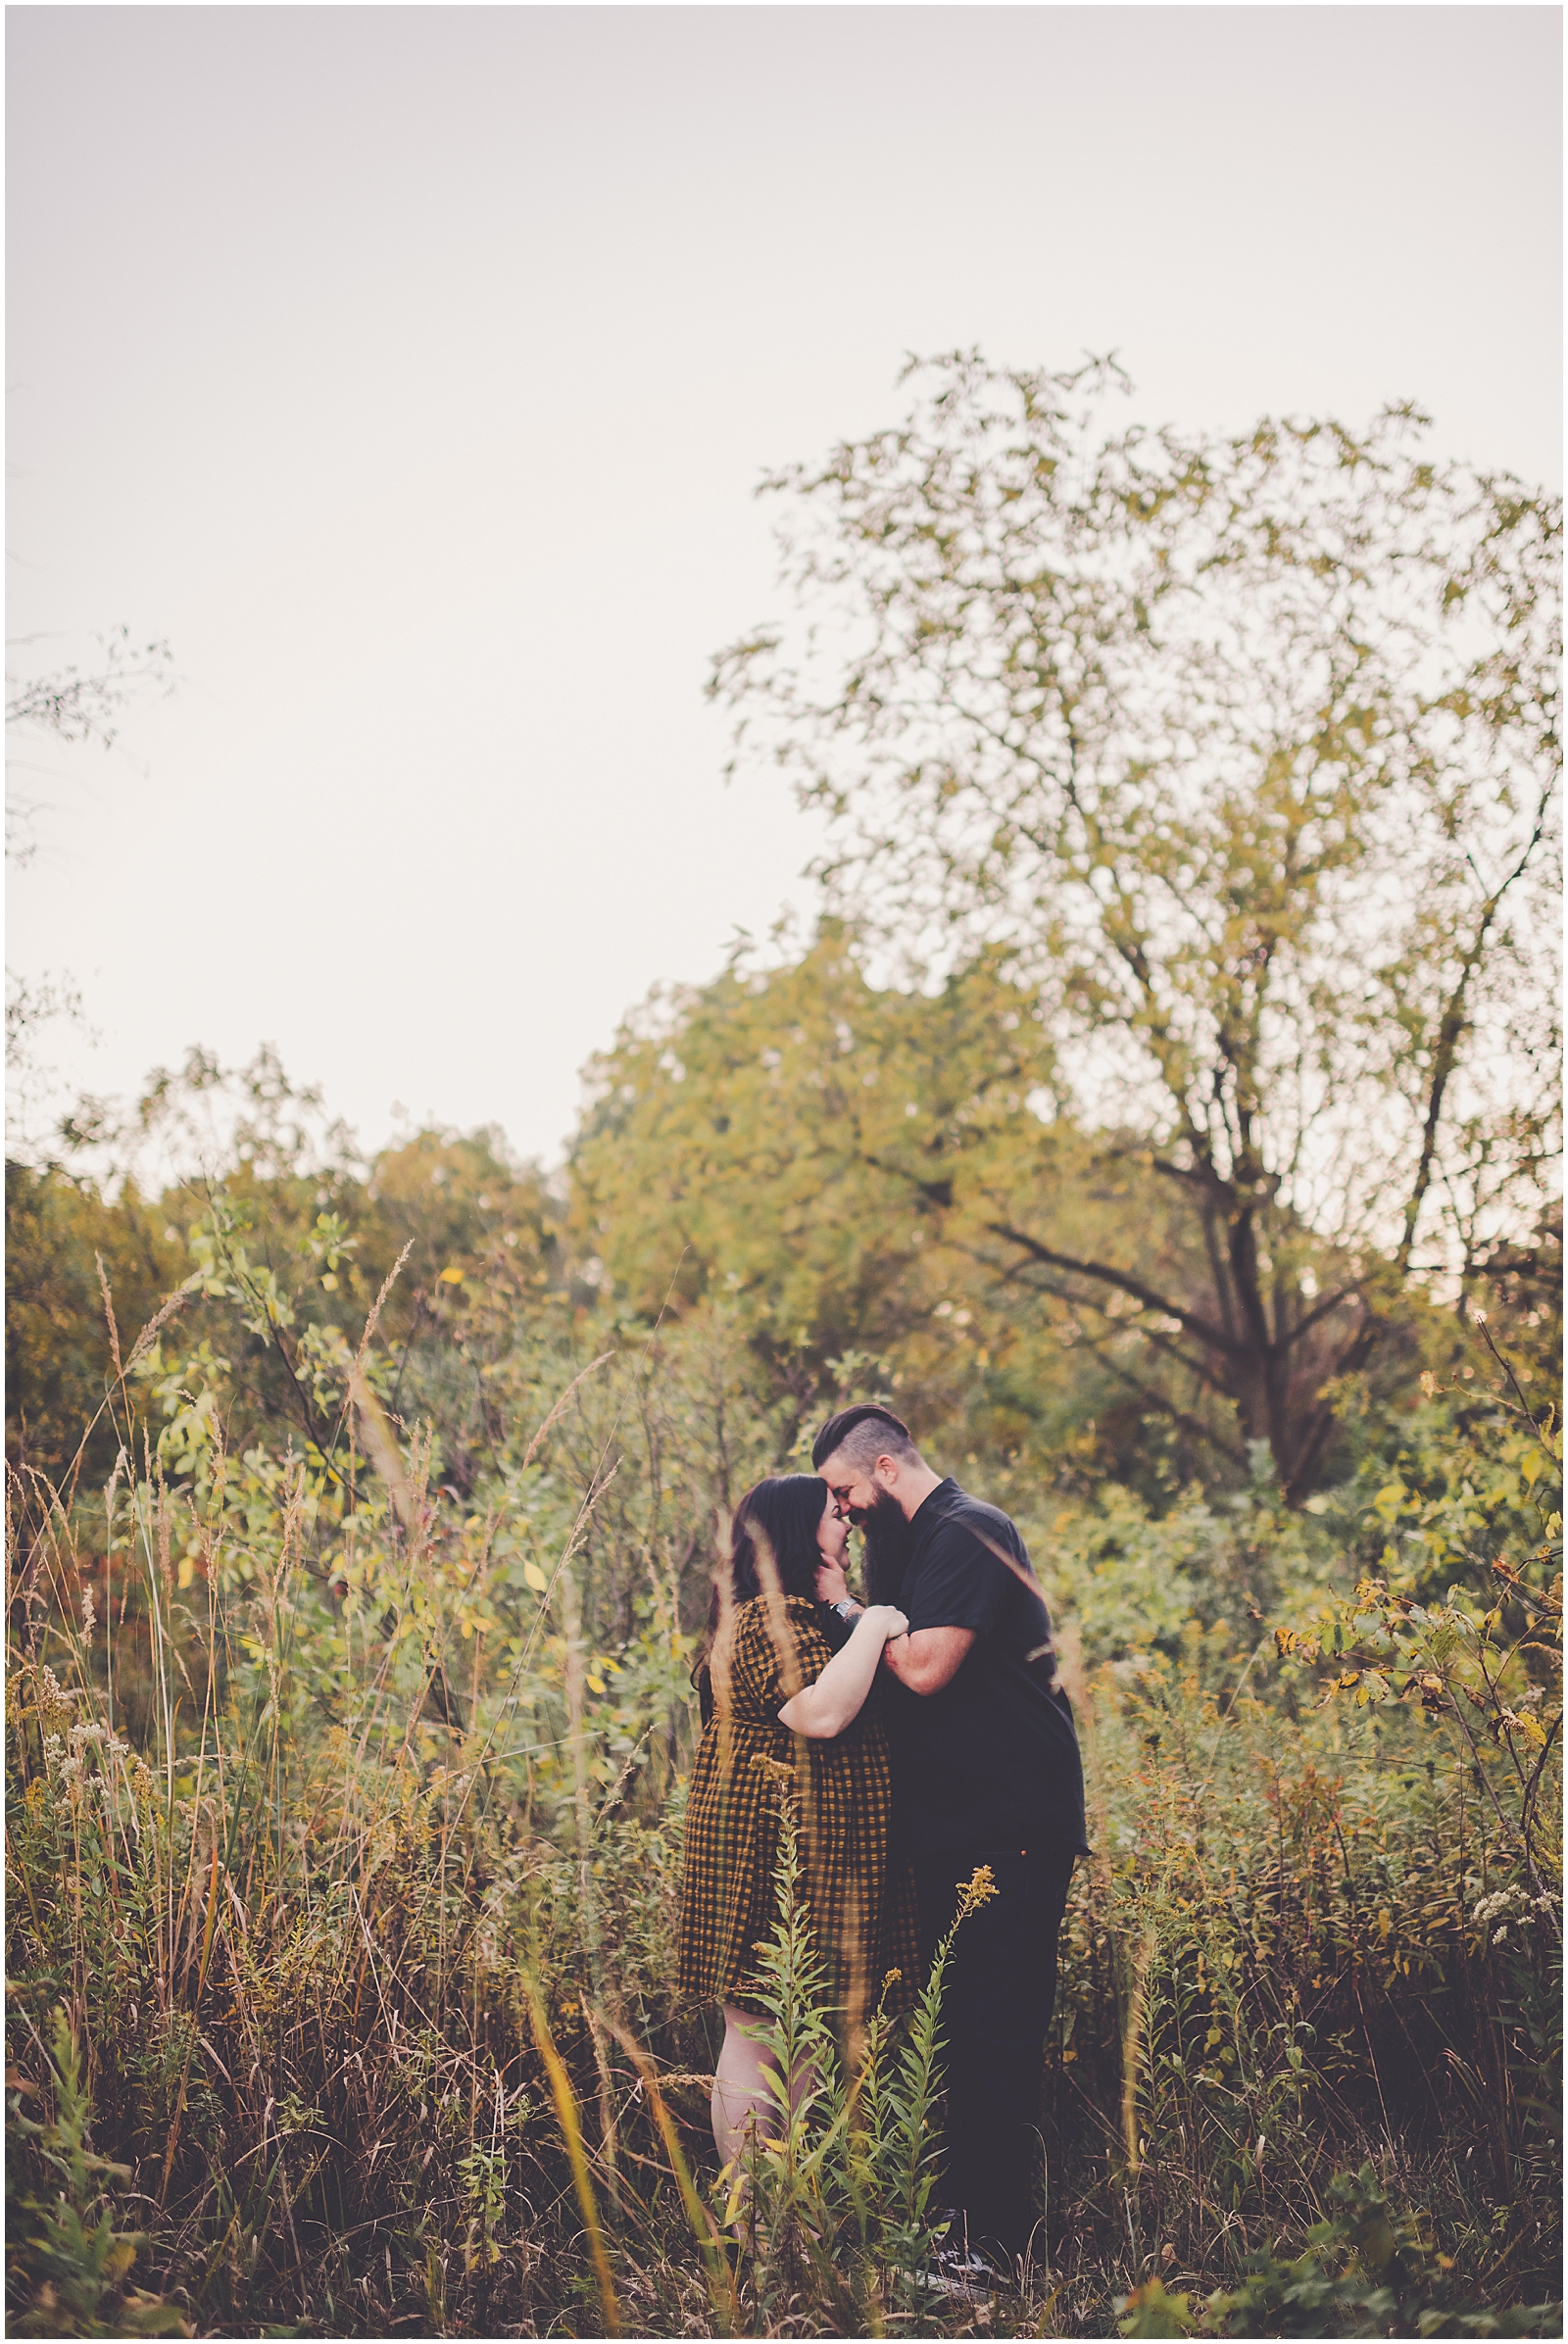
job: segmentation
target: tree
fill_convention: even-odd
[[[112,1202],[93,1184],[53,1166],[36,1168],[9,1159],[6,1166],[7,1324],[6,1328],[7,1457],[14,1466],[34,1468],[59,1485],[80,1452],[87,1487],[103,1487],[122,1436],[101,1407],[114,1376],[104,1289],[107,1284],[124,1352],[189,1267],[166,1234],[168,1214],[127,1181]]]
[[[1064,376],[994,369],[973,353],[938,361],[903,423],[764,484],[791,501],[779,543],[799,617],[756,632],[718,656],[710,690],[738,711],[737,758],[770,753],[835,819],[836,848],[821,867],[833,900],[916,968],[953,963],[979,944],[1004,944],[1047,1018],[1063,1104],[1116,1155],[1144,1151],[1190,1232],[1184,1279],[1156,1285],[1139,1267],[1137,1228],[1098,1254],[1067,1242],[1049,1196],[997,1192],[979,1227],[1006,1277],[1140,1335],[1155,1405],[1179,1406],[1175,1386],[1222,1398],[1298,1496],[1323,1470],[1336,1379],[1366,1364],[1408,1282],[1447,1279],[1461,1294],[1478,1260],[1537,1221],[1555,1162],[1555,1021],[1550,922],[1556,839],[1559,506],[1507,478],[1432,461],[1417,411],[1391,407],[1359,434],[1334,422],[1264,421],[1242,438],[1107,428],[1103,402],[1124,384],[1108,364]]]
[[[367,1161],[316,1090],[293,1085],[273,1050],[265,1046],[247,1067],[227,1068],[197,1047],[178,1069],[158,1068],[130,1109],[88,1099],[61,1127],[63,1145],[97,1164],[100,1180],[58,1164],[6,1166],[8,1454],[58,1479],[70,1469],[86,1423],[94,1427],[80,1463],[91,1485],[107,1478],[133,1407],[158,1415],[185,1383],[221,1393],[225,1437],[238,1451],[255,1440],[281,1436],[318,1463],[340,1431],[337,1382],[390,1275],[374,1338],[388,1394],[406,1421],[440,1420],[447,1472],[466,1486],[507,1430],[490,1371],[525,1320],[566,1321],[593,1301],[590,1288],[572,1285],[559,1231],[564,1214],[536,1169],[512,1159],[498,1132],[421,1132]],[[184,1288],[180,1313],[127,1389],[115,1371],[114,1343],[124,1354],[167,1297]]]
[[[618,1300],[645,1316],[711,1294],[732,1301],[776,1359],[799,1350],[820,1361],[851,1344],[885,1345],[932,1304],[919,1266],[953,1196],[956,1127],[977,1145],[1000,1113],[1017,1115],[1048,1065],[1038,1021],[1009,990],[1013,1020],[1005,1050],[998,1050],[999,985],[992,970],[974,967],[934,1001],[869,987],[850,938],[832,922],[800,960],[768,972],[748,970],[738,958],[711,986],[657,997],[590,1068],[591,1102],[572,1154],[578,1244],[602,1253]]]
[[[28,761],[20,755],[21,744],[39,736],[69,744],[96,743],[108,751],[116,744],[121,715],[143,684],[159,684],[166,694],[173,689],[172,648],[164,641],[133,644],[124,625],[99,640],[100,656],[96,665],[84,673],[74,662],[61,669],[30,676],[11,672],[8,664],[5,719],[7,734],[6,860],[19,863],[30,862],[37,849],[32,825],[41,806],[12,789],[12,772],[28,769]],[[20,751],[14,755],[10,744],[15,739]]]
[[[172,653],[166,642],[133,645],[124,625],[101,640],[98,665],[85,673],[75,665],[27,677],[8,670],[6,696],[6,862],[21,868],[30,862],[38,850],[34,824],[43,806],[13,784],[13,774],[33,768],[21,752],[40,736],[73,745],[98,742],[107,752],[116,742],[121,714],[144,683],[160,682],[166,694],[172,689]],[[77,989],[69,975],[29,982],[8,968],[6,998],[7,1146],[29,1148],[28,1128],[56,1085],[36,1047],[41,1028],[60,1020],[87,1029]]]
[[[1138,1187],[1140,1226],[1157,1230],[1162,1200],[1142,1166],[1123,1167],[1102,1197],[1081,1138],[1062,1117],[1042,1121],[1054,1061],[1037,1003],[1020,994],[1002,955],[981,954],[933,993],[870,985],[853,936],[831,918],[802,955],[765,970],[737,959],[710,986],[656,995],[590,1068],[591,1098],[571,1157],[571,1225],[577,1255],[590,1257],[612,1308],[650,1320],[716,1309],[738,1324],[779,1387],[805,1406],[843,1384],[885,1386],[930,1437],[961,1455],[981,1443],[1001,1460],[1049,1450],[1055,1467],[1091,1448],[1103,1468],[1136,1477],[1150,1461],[1148,1434],[1111,1358],[1089,1359],[1064,1304],[1021,1315],[976,1248],[972,1201],[1006,1189],[1050,1186],[1086,1243]]]

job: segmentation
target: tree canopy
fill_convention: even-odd
[[[1163,1398],[1220,1394],[1298,1493],[1320,1474],[1333,1421],[1330,1386],[1372,1355],[1392,1294],[1412,1278],[1465,1280],[1540,1221],[1556,1154],[1556,1006],[1551,979],[1558,767],[1559,505],[1508,478],[1434,462],[1414,409],[1388,409],[1367,427],[1267,418],[1242,437],[1109,428],[1105,403],[1121,386],[1108,365],[1061,375],[998,369],[961,353],[933,365],[902,423],[767,482],[788,503],[779,541],[796,615],[753,632],[718,657],[711,689],[737,710],[737,757],[777,757],[836,825],[823,876],[861,934],[916,972],[1003,946],[1051,1041],[1057,1094],[1084,1129],[1129,1133],[1193,1232],[1176,1281],[1150,1282],[1133,1228],[1093,1256],[1061,1231],[1053,1194],[998,1196],[988,1234],[1018,1286],[1133,1320],[1159,1358]]]

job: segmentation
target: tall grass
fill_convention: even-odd
[[[444,1481],[439,1438],[396,1424],[362,1356],[318,1363],[341,1419],[337,1454],[226,1448],[209,1392],[151,1337],[115,1377],[122,1455],[101,1493],[14,1474],[8,1486],[8,2036],[18,2188],[59,2213],[63,2187],[31,2125],[91,2126],[93,2222],[139,2244],[110,2266],[89,2318],[113,2329],[164,2305],[198,2332],[484,2333],[961,2332],[974,2307],[916,2308],[899,2276],[925,2248],[940,1997],[901,2033],[873,2021],[866,2051],[834,2038],[788,1895],[773,1978],[781,2073],[803,2060],[817,2079],[753,2173],[761,2246],[745,2259],[721,2235],[707,2111],[715,2024],[671,1998],[682,1792],[694,1733],[687,1671],[714,1516],[780,1441],[720,1353],[680,1343],[527,1362],[517,1443],[466,1497]],[[1526,1688],[1547,1684],[1553,1596],[1521,1547],[1509,1591],[1452,1601],[1333,1587],[1334,1521],[1311,1527],[1316,1562],[1261,1606],[1228,1599],[1184,1516],[1192,1605],[1144,1649],[1104,1634],[1106,1555],[1070,1583],[1063,1645],[1084,1734],[1095,1854],[1074,1879],[1042,2108],[1042,2216],[1028,2293],[995,2310],[1003,2331],[1088,2335],[1242,2288],[1334,2210],[1333,2176],[1367,2166],[1399,2221],[1416,2221],[1456,2305],[1535,2303],[1557,2292],[1557,1734]],[[64,2301],[24,2222],[11,2265],[14,2320]],[[1124,1607],[1145,1553],[1129,1533],[1112,1555]],[[1428,1642],[1384,1679],[1374,1642]],[[1322,2317],[1359,2330],[1348,2293]]]

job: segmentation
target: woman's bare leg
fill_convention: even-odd
[[[783,2116],[779,2098],[768,2078],[777,2075],[777,2066],[757,2035],[765,2021],[726,2003],[724,2040],[716,2067],[710,2102],[712,2127],[722,2172],[730,2174],[731,2233],[744,2244],[750,2240],[750,2180],[740,2162],[750,2137],[776,2138],[782,2127]],[[789,2097],[792,2113],[816,2073],[808,2063],[802,2063],[792,2077]]]
[[[772,2136],[778,2131],[779,2104],[766,2079],[773,2064],[754,2030],[765,2023],[732,2005],[724,2005],[725,2034],[715,2071],[710,2103],[712,2128],[721,2168],[728,2167],[743,2147],[753,2125],[760,2135]]]

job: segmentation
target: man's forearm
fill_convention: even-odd
[[[976,1639],[975,1631],[953,1627],[935,1627],[908,1632],[906,1636],[890,1640],[884,1648],[883,1663],[902,1685],[920,1696],[938,1691],[951,1682]]]

